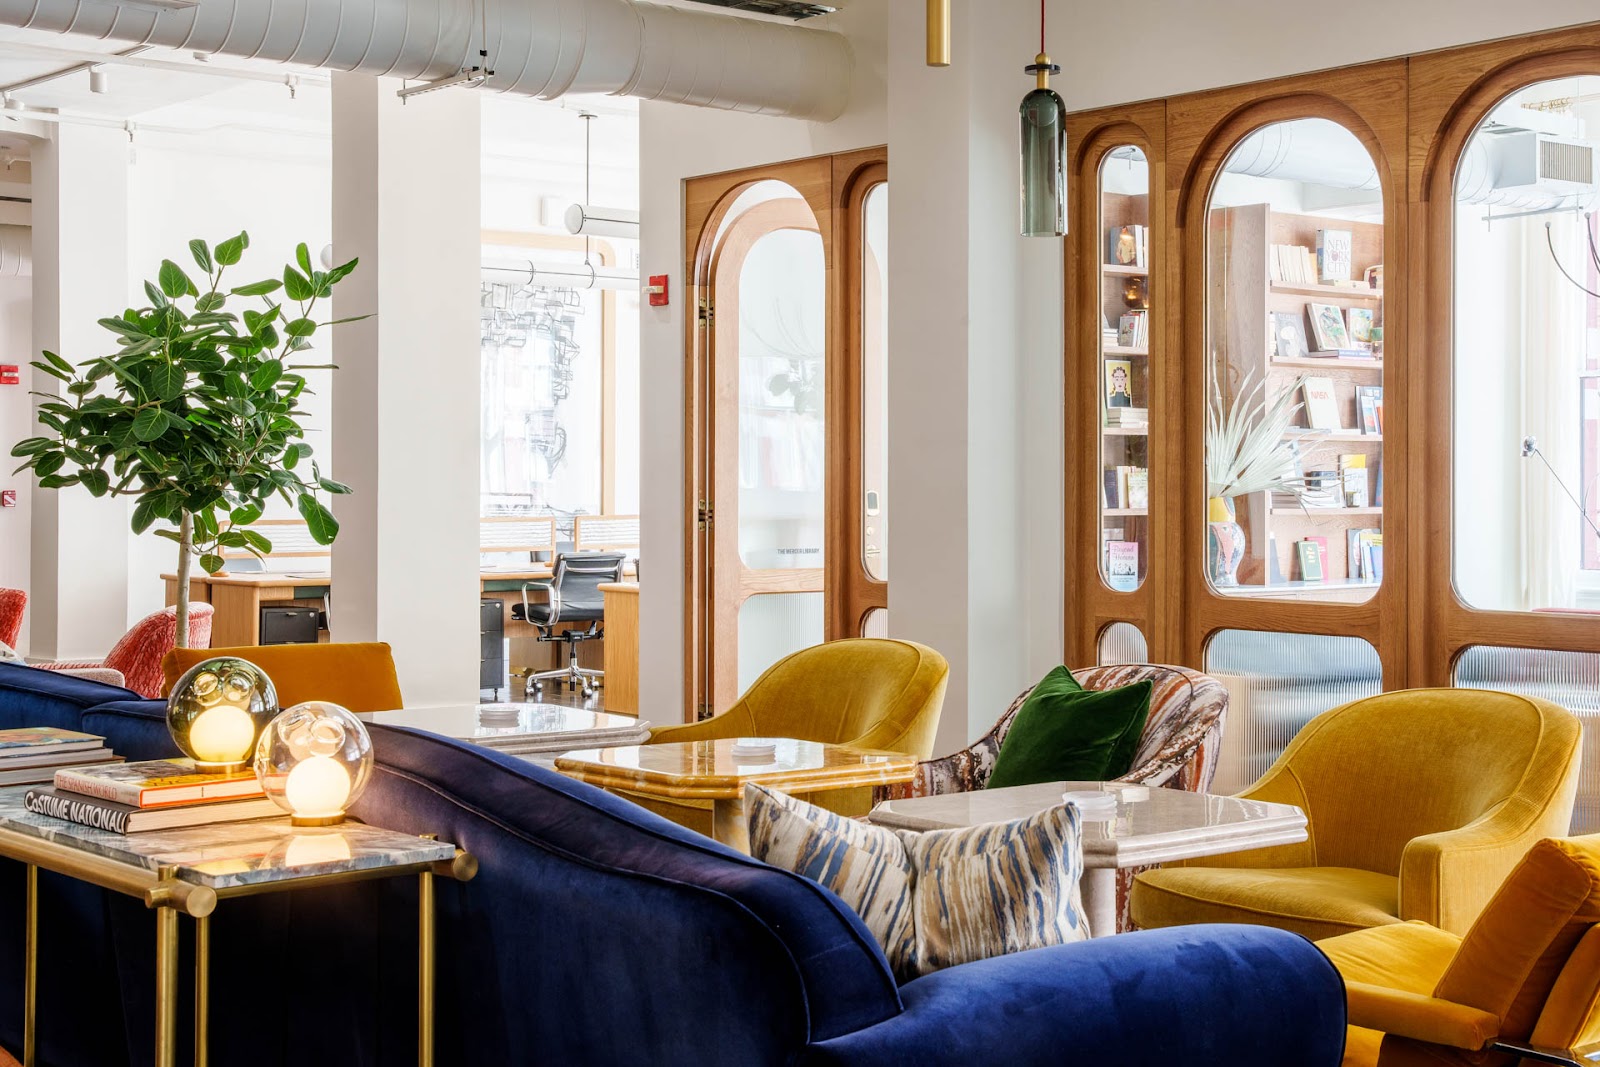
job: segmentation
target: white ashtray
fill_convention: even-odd
[[[1150,787],[1141,784],[1114,782],[1102,783],[1102,789],[1122,803],[1134,803],[1148,800],[1150,796]]]
[[[514,725],[520,720],[521,708],[513,706],[497,705],[486,705],[479,708],[479,719],[481,723],[488,725]]]
[[[1095,821],[1114,819],[1117,815],[1118,802],[1116,795],[1101,791],[1067,791],[1062,794],[1063,801],[1075,804],[1085,820]]]
[[[742,738],[735,740],[729,752],[735,759],[750,760],[769,760],[775,758],[776,748],[776,742],[770,739],[756,738]]]

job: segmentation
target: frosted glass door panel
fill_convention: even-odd
[[[784,228],[762,235],[750,249],[738,281],[738,463],[738,541],[741,560],[750,569],[818,568],[823,565],[825,441],[824,423],[825,275],[822,242],[817,232]]]
[[[887,302],[888,274],[888,185],[879,183],[866,196],[863,203],[862,375],[863,487],[863,565],[872,579],[888,581],[887,533],[888,511],[887,478],[887,369],[888,335]]]
[[[822,592],[809,593],[767,594],[752,596],[743,603],[738,617],[738,687],[741,694],[768,668],[779,659],[798,650],[822,643],[824,636],[824,604]]]
[[[1130,623],[1118,622],[1107,627],[1101,634],[1099,644],[1099,663],[1103,665],[1126,664],[1140,664],[1148,662],[1148,652],[1145,637],[1138,627]]]
[[[1492,689],[1541,698],[1565,707],[1582,719],[1584,740],[1577,799],[1570,833],[1585,834],[1600,832],[1600,654],[1479,646],[1466,649],[1457,660],[1453,682],[1458,687]]]
[[[1273,763],[1303,726],[1322,711],[1381,692],[1381,663],[1375,649],[1362,638],[1233,630],[1217,632],[1207,647],[1205,671],[1219,679],[1229,691],[1230,706],[1213,793],[1232,794],[1254,783]]]

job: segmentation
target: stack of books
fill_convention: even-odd
[[[51,782],[58,768],[97,764],[121,760],[104,746],[104,737],[49,727],[24,727],[13,729],[0,730],[0,786],[20,785]]]
[[[125,834],[270,817],[283,814],[281,807],[265,796],[253,769],[216,773],[198,771],[192,761],[179,759],[58,769],[50,786],[28,790],[24,806],[31,812],[119,834]]]
[[[1148,505],[1148,469],[1127,464],[1104,470],[1103,504],[1106,508],[1121,509],[1146,509]]]
[[[1306,472],[1304,480],[1305,490],[1300,502],[1307,508],[1335,508],[1344,506],[1342,474],[1337,470],[1311,470]]]
[[[1316,257],[1312,249],[1302,246],[1273,244],[1270,250],[1269,272],[1271,281],[1300,285],[1318,284],[1318,270]]]
[[[1106,412],[1107,427],[1113,427],[1143,429],[1148,428],[1148,409],[1141,407],[1107,407]]]
[[[1147,349],[1149,344],[1149,316],[1147,310],[1133,310],[1120,315],[1117,343],[1120,347],[1134,349]]]
[[[1354,579],[1381,583],[1383,572],[1383,536],[1377,528],[1347,530],[1346,534],[1350,576]]]

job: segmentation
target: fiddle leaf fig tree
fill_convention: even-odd
[[[208,574],[222,569],[224,549],[241,550],[260,557],[271,550],[271,541],[254,524],[274,495],[295,506],[318,544],[332,544],[339,524],[318,496],[351,491],[322,473],[304,436],[302,398],[309,392],[303,371],[333,367],[309,362],[312,338],[320,328],[355,319],[317,322],[316,310],[357,266],[356,259],[324,272],[313,268],[307,245],[302,243],[280,277],[230,286],[230,273],[250,244],[246,232],[214,245],[190,241],[196,276],[164,259],[156,280],[143,285],[150,304],[99,320],[119,345],[114,353],[75,365],[48,350],[32,366],[66,384],[60,392],[39,393],[38,419],[47,433],[17,442],[12,451],[48,490],[80,485],[94,496],[136,497],[131,523],[136,534],[163,523],[155,534],[178,543],[177,644],[187,646],[190,565],[196,557]]]

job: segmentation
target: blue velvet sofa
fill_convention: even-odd
[[[420,732],[374,728],[378,770],[353,814],[369,822],[453,841],[480,858],[480,874],[471,883],[438,882],[437,1062],[442,1065],[834,1065],[855,1067],[1091,1064],[1334,1067],[1342,1057],[1345,1017],[1342,981],[1320,952],[1299,937],[1268,928],[1202,926],[1127,935],[967,964],[899,986],[859,918],[815,883],[749,859],[622,800],[517,759]],[[415,1063],[415,883],[398,879],[225,901],[213,917],[212,1061],[236,1067]],[[40,1064],[108,1067],[149,1064],[151,1057],[153,918],[137,902],[44,875],[40,1021]],[[171,755],[161,705],[112,688],[0,664],[0,725],[46,722],[98,732],[131,760]],[[20,1046],[20,923],[0,921],[0,1045]],[[0,915],[20,917],[21,873],[12,863],[0,868]]]

